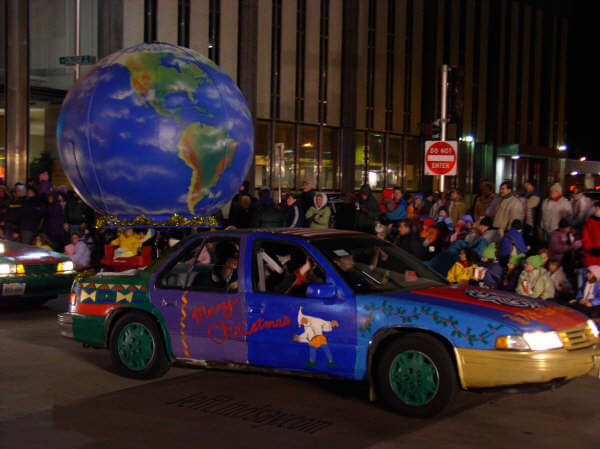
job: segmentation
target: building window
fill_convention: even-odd
[[[295,188],[295,140],[294,125],[286,123],[277,123],[275,130],[275,141],[272,170],[272,184],[275,189],[280,186],[284,189]]]
[[[265,186],[270,184],[269,178],[270,170],[270,160],[271,160],[269,151],[271,140],[271,128],[269,122],[261,121],[257,121],[255,127],[255,166],[254,181],[256,186]]]
[[[217,64],[219,64],[219,46],[220,24],[220,0],[210,0],[209,7],[209,33],[208,52],[209,58]]]
[[[155,42],[157,38],[157,0],[145,0],[144,7],[144,42]]]
[[[178,0],[178,45],[182,46],[189,47],[190,37],[190,0]]]
[[[325,124],[327,123],[327,89],[328,67],[329,41],[329,0],[321,0],[320,34],[319,70],[319,104],[318,119],[320,123]]]
[[[355,145],[356,145],[355,152],[355,172],[354,181],[356,190],[362,186],[362,185],[366,183],[366,162],[367,152],[365,146],[365,132],[356,132]]]
[[[275,119],[279,118],[280,112],[280,88],[281,54],[281,42],[282,32],[281,28],[282,14],[282,9],[281,0],[273,0],[272,5],[272,33],[271,56],[271,98],[270,113],[272,118]]]
[[[366,128],[370,129],[374,127],[374,115],[375,93],[375,78],[376,56],[376,29],[377,25],[376,4],[377,4],[376,0],[369,0],[368,9],[368,25],[367,62],[367,75],[366,98]]]
[[[338,175],[337,170],[339,159],[339,130],[334,128],[322,127],[322,136],[320,146],[321,158],[320,156],[319,185],[320,189],[333,190],[338,190]]]
[[[299,187],[306,178],[315,186],[317,186],[318,145],[318,140],[317,142],[319,128],[316,126],[299,125],[298,156],[298,183]]]
[[[388,143],[386,177],[386,186],[391,187],[401,185],[403,180],[402,171],[403,150],[402,143],[402,137],[398,135],[390,135]]]
[[[367,182],[372,189],[382,189],[384,185],[384,135],[379,133],[370,133],[368,136],[367,158],[368,164],[368,171]]]
[[[297,21],[296,44],[296,80],[295,103],[295,121],[303,121],[304,117],[305,83],[304,75],[305,71],[306,37],[306,0],[298,0],[297,7]]]
[[[423,147],[421,139],[416,137],[406,137],[406,160],[405,175],[404,179],[405,183],[405,189],[411,191],[417,191],[419,188],[419,179],[421,176],[421,164],[423,152]]]

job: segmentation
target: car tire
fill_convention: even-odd
[[[376,367],[375,381],[379,397],[388,407],[404,415],[421,418],[434,416],[441,413],[452,401],[459,388],[454,364],[452,358],[443,344],[432,336],[421,333],[401,337],[390,343],[384,350]]]
[[[109,348],[113,365],[118,373],[126,377],[141,379],[150,379],[162,376],[171,366],[165,350],[163,339],[157,324],[148,314],[135,311],[127,313],[118,319],[111,331],[109,339]]]

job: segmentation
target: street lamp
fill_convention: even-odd
[[[565,144],[561,144],[563,145],[559,145],[558,148],[559,151],[566,151],[568,148],[569,147]]]

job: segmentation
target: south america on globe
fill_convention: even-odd
[[[61,163],[73,187],[86,203],[101,214],[127,220],[143,216],[154,222],[165,222],[174,216],[194,217],[211,215],[223,207],[237,192],[251,165],[253,157],[253,121],[244,97],[231,78],[210,60],[190,49],[165,43],[143,43],[114,53],[104,58],[86,72],[70,89],[62,105],[57,128],[57,140]]]

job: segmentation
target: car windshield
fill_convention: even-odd
[[[444,278],[415,257],[401,249],[383,240],[374,237],[353,235],[349,236],[329,237],[315,240],[311,242],[330,262],[333,267],[356,294],[364,294],[434,287],[447,284]]]

